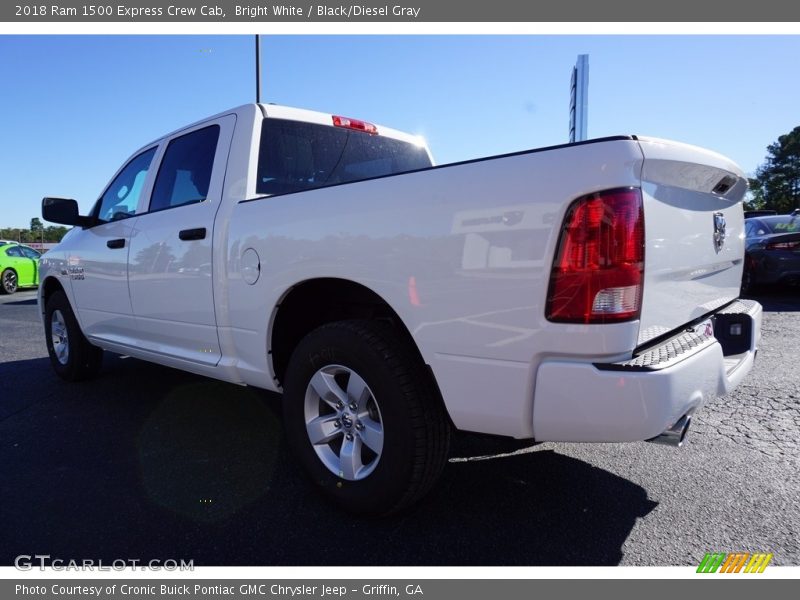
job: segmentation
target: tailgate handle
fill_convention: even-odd
[[[118,239],[114,239],[107,241],[107,247],[111,249],[119,249],[124,248],[125,244],[125,239],[120,238]]]
[[[179,238],[184,241],[197,240],[203,240],[206,236],[206,228],[197,228],[181,230],[179,233]]]

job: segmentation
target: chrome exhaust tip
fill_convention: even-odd
[[[691,414],[686,414],[679,419],[676,423],[659,435],[653,438],[646,440],[648,442],[676,447],[681,447],[688,431],[691,421]]]

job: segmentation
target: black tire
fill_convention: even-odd
[[[755,284],[751,268],[750,269],[746,264],[743,271],[741,286],[740,291],[741,295],[751,295],[756,292],[757,287],[756,282]]]
[[[15,293],[18,288],[18,277],[16,271],[10,268],[6,268],[0,275],[0,293],[9,295]]]
[[[352,320],[330,323],[311,332],[299,343],[290,360],[285,379],[283,405],[285,428],[289,445],[307,473],[324,494],[345,510],[356,514],[387,515],[402,511],[421,499],[435,484],[446,462],[449,448],[450,426],[437,389],[422,361],[390,326],[371,321]],[[311,442],[306,427],[306,395],[313,376],[323,368],[350,369],[364,380],[379,410],[377,414],[382,424],[383,449],[370,473],[358,480],[344,478],[342,469],[337,474],[324,464]],[[358,420],[350,431],[357,436]],[[341,444],[345,444],[343,431]]]
[[[102,366],[103,350],[89,343],[82,332],[72,310],[68,299],[63,291],[55,291],[47,301],[45,309],[45,332],[48,352],[53,369],[63,379],[69,381],[77,381],[87,379],[96,375]],[[66,356],[57,352],[53,332],[53,318],[57,311],[60,316],[66,336],[61,336],[59,343],[64,343],[67,349]]]

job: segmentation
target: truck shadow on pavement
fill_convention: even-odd
[[[193,560],[197,565],[617,565],[622,559],[622,547],[635,524],[656,506],[643,488],[602,469],[543,448],[459,435],[454,453],[474,459],[449,463],[439,484],[424,502],[404,515],[383,519],[357,519],[331,506],[319,496],[289,456],[282,437],[278,396],[211,380],[143,362],[107,355],[107,364],[97,381],[66,385],[54,377],[45,358],[0,364],[3,392],[0,407],[0,463],[4,464],[0,504],[0,564],[12,564],[17,554],[46,554],[63,559]]]
[[[764,286],[752,294],[745,297],[758,301],[762,306],[765,312],[793,312],[800,311],[800,287],[776,286]]]
[[[37,300],[34,296],[34,298],[15,300],[7,301],[2,304],[8,305],[15,306],[34,306],[37,304]]]

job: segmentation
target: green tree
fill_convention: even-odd
[[[0,239],[6,240],[17,241],[24,243],[39,242],[43,239],[45,243],[58,243],[70,229],[63,226],[44,226],[40,219],[35,218],[31,220],[31,229],[9,228],[0,228]]]
[[[764,163],[757,169],[755,177],[750,180],[751,204],[763,203],[761,207],[775,210],[781,213],[789,212],[795,208],[800,208],[800,126],[796,126],[790,133],[780,136],[777,141],[766,148],[768,153]]]
[[[44,229],[44,236],[45,242],[50,243],[56,243],[61,241],[61,240],[68,231],[68,228],[64,226],[49,226]]]
[[[757,210],[764,209],[766,204],[766,200],[764,196],[764,192],[758,179],[754,178],[748,178],[748,184],[749,188],[744,202],[745,210]]]
[[[19,239],[20,234],[20,230],[16,228],[2,228],[0,231],[0,239],[7,240],[15,241]]]

